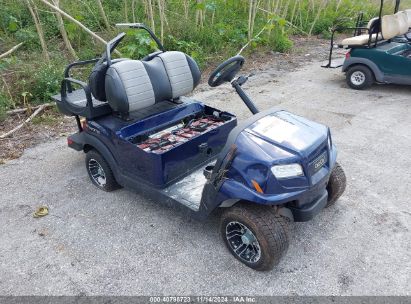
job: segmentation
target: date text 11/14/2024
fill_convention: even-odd
[[[149,298],[150,303],[256,303],[256,297],[244,296],[196,296],[192,297],[188,296],[154,296]]]

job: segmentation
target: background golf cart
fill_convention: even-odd
[[[337,68],[342,66],[342,71],[346,73],[346,79],[348,84],[351,88],[359,90],[369,88],[374,82],[383,83],[391,83],[407,85],[411,85],[411,50],[409,34],[409,29],[411,26],[411,9],[399,11],[402,6],[400,0],[396,0],[395,5],[391,8],[393,12],[385,14],[384,3],[393,1],[387,1],[381,0],[379,12],[379,16],[373,18],[368,21],[364,21],[364,15],[360,12],[357,18],[356,26],[352,28],[345,28],[335,27],[332,31],[329,58],[328,62],[322,67],[329,68]],[[354,36],[349,38],[344,39],[336,45],[334,43],[336,32],[343,30],[354,30]],[[349,49],[344,59],[332,60],[333,50],[336,47]]]

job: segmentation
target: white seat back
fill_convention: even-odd
[[[382,35],[385,40],[391,39],[400,34],[400,25],[397,16],[393,15],[386,15],[382,17],[381,28]]]
[[[409,29],[408,18],[406,13],[402,11],[399,12],[395,14],[395,16],[397,18],[399,25],[399,34],[397,35],[403,35],[408,32]]]
[[[404,11],[407,16],[408,20],[408,27],[411,28],[411,9],[408,9]]]

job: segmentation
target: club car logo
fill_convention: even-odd
[[[324,154],[320,156],[317,160],[314,161],[314,170],[315,172],[322,168],[323,166],[324,164],[325,166],[326,160],[326,155],[324,152]]]

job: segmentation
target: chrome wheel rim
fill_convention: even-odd
[[[98,161],[94,159],[90,159],[88,163],[88,169],[92,178],[95,183],[101,187],[104,187],[106,184],[106,176],[104,171],[102,167],[98,162]]]
[[[351,78],[350,78],[352,83],[357,86],[362,85],[365,81],[366,77],[365,74],[361,71],[354,71],[356,72],[352,73]]]
[[[241,223],[236,221],[231,221],[226,226],[226,238],[227,242],[234,253],[237,256],[242,260],[249,263],[256,263],[260,260],[261,256],[261,250],[260,245],[256,237],[252,231],[248,227]]]

